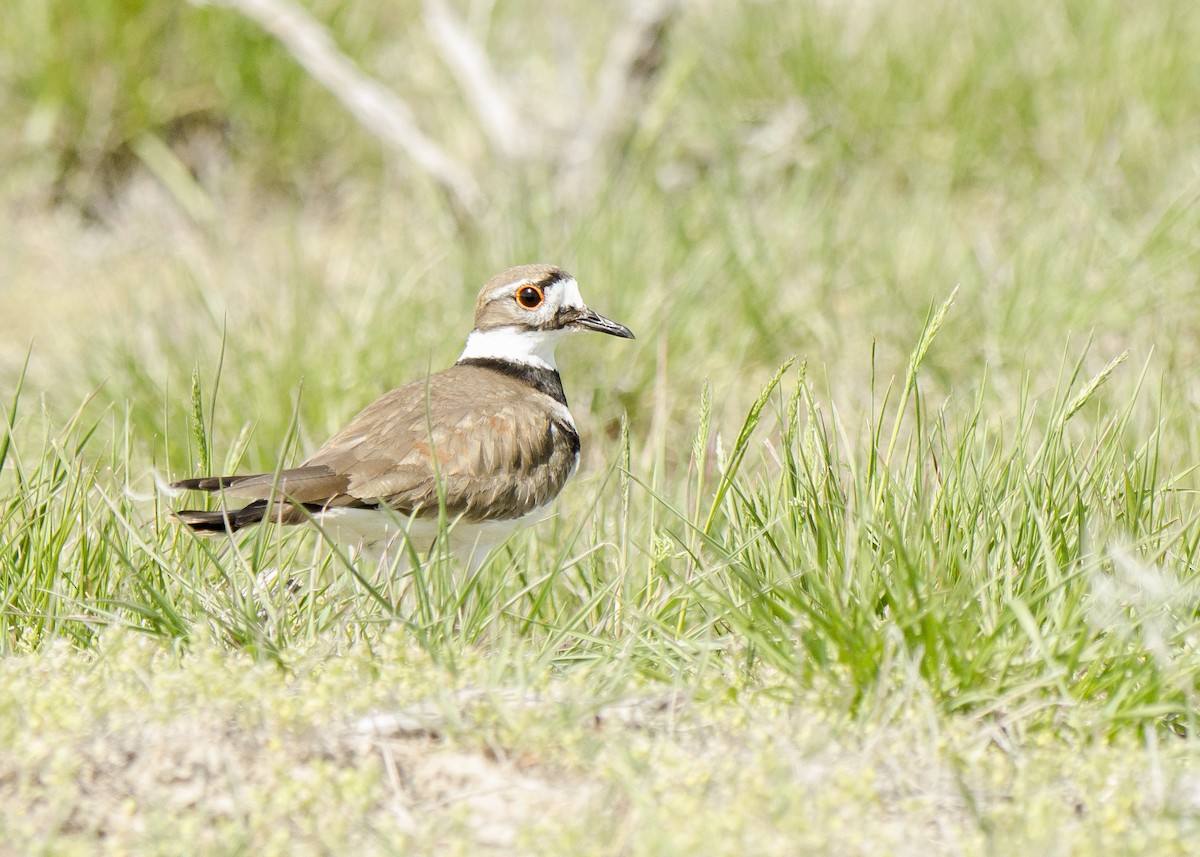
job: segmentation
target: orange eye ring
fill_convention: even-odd
[[[533,285],[526,284],[518,288],[515,294],[515,298],[518,304],[525,309],[529,310],[533,310],[539,307],[544,301],[544,294],[541,288]]]

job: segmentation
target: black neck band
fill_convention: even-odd
[[[490,357],[473,357],[459,360],[457,365],[466,365],[489,369],[526,383],[567,407],[567,401],[559,373],[554,369]]]

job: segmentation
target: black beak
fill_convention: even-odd
[[[585,308],[579,311],[574,319],[570,322],[571,326],[617,336],[622,338],[635,339],[634,334],[629,328],[623,325],[602,316],[589,309]]]

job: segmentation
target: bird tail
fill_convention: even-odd
[[[310,515],[324,510],[332,498],[348,489],[348,477],[334,473],[327,465],[310,466],[306,465],[273,473],[191,478],[172,483],[171,487],[178,490],[226,493],[230,496],[253,501],[243,508],[217,511],[183,510],[174,513],[174,518],[194,531],[205,533],[234,532],[265,520],[282,524],[299,524],[307,520]]]
[[[242,476],[226,476],[191,478],[171,483],[171,488],[181,490],[196,490],[210,492],[221,490],[234,485],[238,482],[253,478],[260,478],[263,474],[256,474],[250,477]]]
[[[180,510],[172,514],[175,519],[197,533],[217,533],[234,532],[262,521],[266,515],[266,501],[256,501],[240,509],[211,511],[195,510]]]

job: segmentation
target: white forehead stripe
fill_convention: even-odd
[[[576,280],[572,277],[567,278],[558,282],[563,290],[562,297],[561,306],[576,308],[584,308],[584,303]]]

